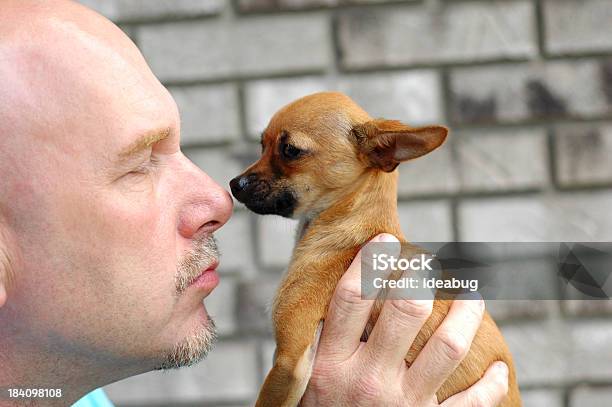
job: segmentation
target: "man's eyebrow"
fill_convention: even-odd
[[[128,146],[122,151],[119,154],[119,159],[123,160],[146,149],[150,147],[154,144],[169,137],[171,130],[170,128],[162,128],[164,129],[159,129],[148,132],[143,135],[137,140]]]

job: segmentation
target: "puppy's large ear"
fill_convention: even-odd
[[[377,119],[353,127],[353,133],[357,140],[358,147],[362,158],[370,165],[381,169],[387,172],[393,171],[401,162],[413,159],[429,153],[441,145],[447,137],[448,129],[443,126],[430,126],[415,128],[407,126],[396,120]]]

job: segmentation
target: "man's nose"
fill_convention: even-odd
[[[180,218],[179,228],[180,232],[184,237],[191,238],[197,233],[213,233],[229,220],[233,209],[233,201],[229,193],[206,174],[192,163],[195,178],[190,180],[189,197],[187,197],[187,203],[183,209]]]

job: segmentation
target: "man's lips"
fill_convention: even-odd
[[[219,277],[216,269],[218,266],[218,261],[216,261],[212,264],[198,276],[194,280],[190,285],[203,289],[208,290],[212,290],[218,285],[219,281]]]

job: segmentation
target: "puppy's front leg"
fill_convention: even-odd
[[[330,258],[317,262],[305,256],[292,265],[278,292],[273,308],[273,318],[277,348],[275,362],[264,383],[256,403],[256,407],[286,407],[298,405],[304,393],[311,374],[323,320],[336,285],[354,254],[348,251],[340,257]]]
[[[323,321],[319,321],[310,332],[313,334],[285,342],[285,345],[277,345],[277,350],[273,367],[267,376],[256,403],[256,407],[292,407],[298,405],[305,391],[311,375]],[[306,332],[306,326],[299,330]],[[308,323],[308,328],[313,328],[312,324]]]

